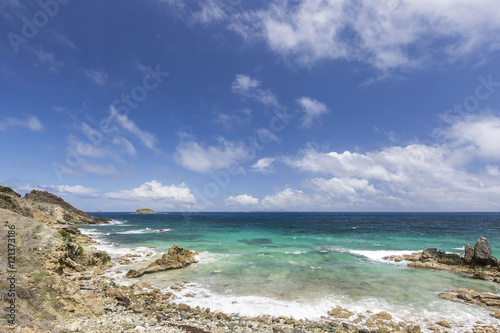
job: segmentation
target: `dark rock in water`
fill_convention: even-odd
[[[473,261],[478,264],[485,265],[497,265],[497,260],[492,255],[491,248],[486,238],[482,237],[477,240],[477,241],[474,247],[474,256]]]
[[[433,249],[428,249],[423,251],[422,253],[421,260],[424,261],[435,261],[442,264],[451,265],[459,265],[463,264],[463,260],[458,254],[454,253],[448,253],[432,248]]]
[[[272,240],[268,238],[256,238],[254,239],[249,240],[243,239],[245,240],[239,240],[239,242],[245,243],[248,245],[260,245],[271,244],[272,242]]]
[[[474,255],[474,251],[472,247],[468,244],[466,244],[465,247],[465,252],[464,259],[466,263],[471,263],[473,261]]]
[[[142,276],[146,274],[162,271],[182,268],[198,262],[194,257],[200,253],[191,251],[174,244],[174,246],[169,249],[168,253],[164,254],[161,258],[152,263],[148,267],[137,270],[131,270],[127,272],[126,277],[133,278],[137,278]]]

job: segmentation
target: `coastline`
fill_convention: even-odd
[[[175,294],[193,285],[186,280],[170,286],[171,290],[162,292],[170,295],[167,301],[167,311],[171,314],[169,318],[175,318],[176,322],[180,322],[184,325],[192,326],[210,332],[225,332],[229,330],[233,332],[246,332],[250,328],[257,332],[387,332],[459,332],[465,331],[478,332],[495,332],[500,331],[500,325],[493,326],[478,322],[472,323],[469,329],[455,323],[446,321],[418,323],[410,321],[395,321],[392,315],[384,311],[376,313],[369,311],[363,314],[338,306],[334,307],[328,312],[328,316],[323,316],[319,319],[311,320],[303,319],[297,320],[292,317],[280,316],[272,316],[266,314],[255,317],[223,313],[219,311],[210,311],[210,308],[196,307],[191,307],[185,304],[176,304]],[[145,253],[145,248],[141,249],[142,255],[135,253],[128,256],[123,256],[113,259],[119,264],[120,260],[128,259],[132,262],[135,258],[142,268],[152,261],[154,257]],[[147,283],[133,283],[129,279],[121,279],[116,285],[118,289],[129,286],[144,288],[148,290],[159,290]],[[380,258],[381,261],[388,261],[403,254],[397,253],[389,258]],[[406,259],[402,261],[405,265],[415,261]],[[455,295],[454,301],[461,301]],[[442,297],[440,298],[452,300],[451,298]],[[411,254],[402,251],[407,256]],[[131,262],[121,262],[126,265]],[[113,246],[111,243],[106,246]],[[120,268],[116,266],[112,269]]]
[[[2,219],[2,236],[8,235],[9,226],[15,226],[18,232],[16,238],[19,255],[17,259],[16,284],[18,296],[16,325],[9,325],[2,321],[2,329],[15,332],[226,332],[347,332],[351,333],[390,332],[455,332],[472,331],[476,333],[500,331],[500,326],[471,321],[468,328],[453,322],[425,320],[421,322],[402,320],[385,311],[373,311],[342,307],[334,303],[323,317],[312,320],[294,318],[289,316],[273,316],[262,313],[256,317],[220,311],[212,306],[190,306],[179,301],[178,294],[188,292],[193,285],[188,281],[179,281],[161,290],[141,279],[121,279],[109,274],[133,262],[143,268],[161,253],[154,254],[154,249],[141,248],[138,254],[132,249],[117,247],[110,243],[104,244],[83,233],[80,227],[89,223],[74,224],[66,219],[94,222],[94,219],[80,213],[73,218],[59,203],[42,203],[18,198],[12,193],[11,210],[0,208]],[[451,307],[454,301],[477,307],[476,300],[483,300],[486,305],[500,307],[500,300],[469,290],[442,291]],[[2,284],[2,300],[5,307],[9,300],[5,292],[9,286]],[[1,269],[2,281],[7,277],[8,271]],[[361,255],[368,255],[362,251],[356,251]],[[7,316],[4,310],[2,320]],[[109,225],[117,222],[106,221]]]

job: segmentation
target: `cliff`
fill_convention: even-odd
[[[15,321],[18,327],[33,327],[33,331],[57,331],[53,325],[54,321],[69,313],[94,312],[99,306],[99,301],[81,298],[79,286],[66,279],[73,274],[102,274],[104,270],[112,265],[111,259],[108,254],[91,247],[95,242],[83,234],[72,224],[87,222],[97,223],[97,220],[71,206],[59,197],[42,193],[34,193],[30,199],[24,198],[8,187],[0,186],[0,215],[2,222],[0,226],[0,241],[7,251],[1,251],[0,262],[0,327],[8,327],[9,311],[14,308]],[[37,201],[44,200],[49,202]]]

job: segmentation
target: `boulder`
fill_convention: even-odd
[[[467,244],[465,246],[465,252],[464,259],[466,263],[470,263],[473,261],[474,257],[474,250],[471,245]]]
[[[474,254],[473,261],[478,264],[483,265],[491,265],[495,266],[498,264],[496,259],[492,255],[491,248],[486,238],[482,237],[477,240],[477,241],[474,247]]]
[[[161,258],[155,261],[145,268],[137,270],[131,270],[127,272],[126,277],[133,278],[137,278],[142,276],[145,274],[153,273],[167,270],[183,268],[199,261],[195,259],[195,255],[200,254],[197,252],[191,251],[174,244],[174,246],[169,249],[168,253],[164,254]]]

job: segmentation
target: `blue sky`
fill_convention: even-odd
[[[403,0],[384,2],[336,0],[257,1],[239,0],[147,0],[143,1],[7,0],[0,2],[0,146],[0,182],[24,193],[34,188],[53,192],[83,210],[130,211],[144,207],[169,211],[500,211],[500,3],[496,0],[459,1]]]

